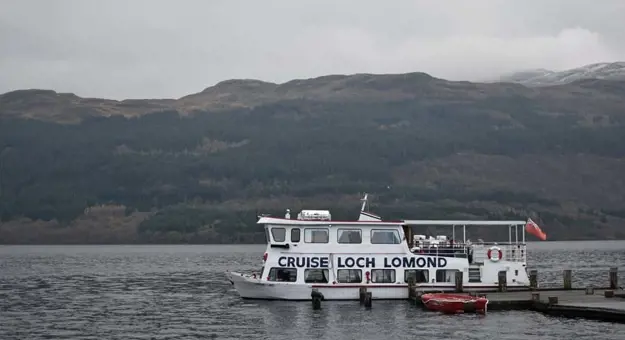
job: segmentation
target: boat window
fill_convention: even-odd
[[[438,269],[436,272],[436,282],[454,282],[455,278],[455,272],[459,271],[456,269]]]
[[[268,228],[265,228],[265,231],[266,243],[271,243],[271,241]]]
[[[397,230],[393,230],[371,229],[371,244],[399,244],[400,242],[399,232]]]
[[[296,243],[300,242],[300,237],[301,232],[299,228],[292,228],[291,231],[291,242]]]
[[[395,283],[395,270],[393,269],[372,269],[371,272],[371,278],[373,283]]]
[[[337,270],[337,282],[342,283],[361,283],[362,281],[362,270],[358,269],[341,269]]]
[[[305,269],[304,274],[304,278],[306,283],[328,283],[329,274],[329,270],[327,269]]]
[[[362,243],[362,233],[360,229],[338,229],[338,243],[358,244]]]
[[[415,278],[415,283],[428,283],[429,281],[429,272],[430,271],[421,269],[419,270],[405,270],[404,273],[404,282],[408,283],[409,279],[411,278]]]
[[[303,230],[305,234],[304,237],[304,241],[307,243],[328,243],[329,241],[329,230],[325,228],[307,228]]]
[[[272,235],[275,242],[284,242],[286,238],[286,232],[285,228],[277,227],[272,227],[271,230]]]
[[[273,267],[275,268],[271,268],[268,277],[268,281],[296,282],[297,278],[297,268],[279,268]]]

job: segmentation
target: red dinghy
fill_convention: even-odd
[[[485,314],[487,309],[488,299],[485,297],[478,297],[460,294],[436,293],[426,294],[422,295],[421,299],[425,307],[429,309],[429,310],[438,311],[448,314],[462,313],[469,312],[473,312]]]

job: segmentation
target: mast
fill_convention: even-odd
[[[361,212],[364,212],[366,207],[368,196],[368,195],[369,194],[365,193],[363,198],[360,200],[362,201]]]

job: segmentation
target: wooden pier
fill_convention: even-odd
[[[516,310],[524,310],[540,312],[548,315],[575,318],[582,318],[608,322],[625,323],[625,291],[618,284],[618,268],[610,268],[608,275],[608,285],[604,287],[594,287],[576,288],[572,287],[572,270],[563,270],[563,283],[561,287],[555,288],[539,288],[537,270],[530,271],[530,287],[524,290],[509,290],[507,285],[505,276],[499,274],[499,280],[496,290],[475,292],[470,290],[470,287],[462,287],[463,272],[457,272],[454,289],[456,294],[462,294],[487,297],[489,301],[487,307],[487,311]],[[408,292],[409,300],[416,305],[424,308],[421,297],[424,293],[438,293],[442,291],[422,289],[416,285],[413,278],[408,284]],[[367,286],[361,286],[359,292],[360,304],[367,308],[372,308],[373,293],[367,291]],[[320,309],[323,296],[317,289],[313,289],[311,296],[314,309]],[[475,312],[475,306],[471,303],[466,303],[464,312]]]
[[[571,281],[571,271],[566,269],[563,273],[563,287],[558,289],[551,288],[547,289],[533,288],[522,291],[508,291],[505,283],[500,282],[497,291],[487,292],[472,292],[467,289],[463,289],[461,284],[456,284],[456,293],[485,296],[489,299],[488,311],[509,310],[528,310],[540,312],[550,315],[577,318],[582,318],[612,322],[625,323],[625,292],[618,285],[617,268],[611,268],[608,277],[608,286],[600,288],[587,287],[583,288],[572,288]],[[410,299],[418,306],[422,306],[421,295],[430,291],[421,290],[411,282],[408,287]],[[536,274],[533,270],[532,275],[535,283]]]

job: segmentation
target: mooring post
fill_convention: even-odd
[[[567,269],[563,271],[563,286],[564,290],[571,290],[572,288],[572,271],[573,270]]]
[[[414,277],[410,277],[408,280],[408,293],[409,299],[414,299],[416,294],[416,280]]]
[[[506,292],[507,290],[507,272],[505,271],[499,271],[498,274],[498,291],[501,292]]]
[[[364,305],[365,299],[366,294],[367,292],[367,288],[363,286],[359,288],[359,298],[361,306],[363,303]]]
[[[618,289],[618,268],[616,267],[612,267],[609,271],[609,288],[614,290]]]
[[[606,298],[610,298],[614,297],[614,291],[612,290],[606,290],[605,292],[604,290],[604,295]]]
[[[558,304],[558,297],[556,296],[552,296],[548,297],[548,303],[549,305],[553,305]]]
[[[594,288],[592,287],[586,287],[585,292],[586,295],[593,295],[594,293]]]
[[[534,269],[532,271],[531,269],[529,275],[530,285],[530,289],[534,290],[537,289],[538,285],[538,276],[537,278],[538,271]]]
[[[322,309],[321,308],[321,301],[323,297],[323,296],[316,288],[314,289],[313,289],[311,293],[312,301],[312,305],[314,310]]]
[[[424,293],[421,291],[415,291],[415,299],[414,299],[416,307],[417,306],[421,306],[423,305],[422,296]]]
[[[536,292],[534,292],[530,295],[532,296],[532,301],[540,301],[540,293]]]
[[[463,272],[461,271],[456,271],[455,274],[455,291],[458,292],[462,292],[463,290]]]
[[[366,308],[371,308],[372,306],[372,293],[370,292],[366,292],[365,295],[364,304]]]

